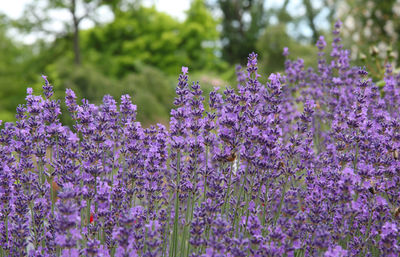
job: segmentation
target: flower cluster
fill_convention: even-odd
[[[206,102],[199,83],[189,83],[188,68],[183,67],[176,90],[175,107],[172,111],[169,127],[159,124],[144,129],[136,119],[136,107],[128,95],[121,96],[120,105],[111,96],[105,96],[101,105],[97,106],[84,100],[79,104],[73,90],[66,90],[65,104],[74,123],[71,128],[60,124],[60,102],[52,98],[53,90],[45,75],[44,97],[34,95],[31,89],[27,90],[26,104],[18,106],[16,123],[5,123],[0,133],[0,256],[295,256],[400,256],[400,188],[400,75],[394,73],[391,66],[387,64],[383,87],[378,87],[368,76],[368,72],[363,68],[351,66],[348,52],[341,44],[338,21],[334,29],[334,39],[329,51],[323,36],[316,43],[318,53],[316,69],[304,67],[303,60],[289,60],[289,49],[284,49],[286,60],[284,74],[270,74],[265,85],[260,82],[255,53],[249,55],[246,69],[237,68],[237,86],[212,90]]]

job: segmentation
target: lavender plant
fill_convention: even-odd
[[[384,79],[385,86],[381,89],[369,78],[366,69],[350,65],[349,52],[340,44],[339,21],[333,30],[334,38],[330,51],[323,37],[317,41],[317,69],[304,67],[303,60],[289,60],[289,49],[284,49],[286,60],[284,74],[269,74],[267,84],[260,83],[257,65],[257,54],[249,54],[247,69],[237,68],[237,85],[224,90],[214,89],[206,102],[199,83],[189,83],[188,68],[183,67],[177,87],[169,127],[159,124],[144,129],[136,119],[136,108],[128,95],[122,96],[119,104],[109,96],[105,96],[101,105],[96,106],[83,99],[79,105],[73,90],[66,90],[65,103],[74,123],[71,128],[60,124],[60,102],[52,98],[52,86],[44,75],[44,96],[37,96],[28,88],[26,103],[17,108],[17,122],[5,124],[0,132],[0,256],[286,256],[399,256],[400,192],[400,114],[400,77],[388,63]]]

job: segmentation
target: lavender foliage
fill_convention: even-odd
[[[339,35],[340,21],[333,30],[334,38],[330,49],[322,36],[316,44],[317,58],[316,69],[306,67],[301,59],[291,60],[288,48],[283,53],[286,58],[284,74],[269,74],[266,84],[260,83],[255,52],[249,55],[246,69],[237,66],[237,86],[213,90],[206,101],[198,82],[189,84],[189,69],[183,66],[178,82],[169,127],[159,124],[144,129],[136,119],[136,107],[128,95],[121,96],[120,104],[110,96],[105,96],[101,105],[97,106],[84,99],[79,105],[75,92],[67,88],[65,103],[74,124],[71,128],[60,123],[61,103],[53,98],[53,87],[44,75],[44,96],[34,95],[31,88],[27,90],[26,103],[17,108],[17,122],[4,124],[0,132],[0,256],[280,256],[400,256],[400,250],[400,77],[388,63],[385,68],[384,86],[380,87],[369,78],[367,69],[350,65],[349,51],[343,48]]]

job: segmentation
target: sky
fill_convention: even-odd
[[[0,12],[4,13],[8,16],[14,18],[15,18],[19,17],[22,13],[24,6],[30,0],[16,0],[10,1],[4,0],[0,0]]]

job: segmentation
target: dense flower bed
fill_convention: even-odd
[[[285,74],[271,74],[265,86],[259,82],[256,53],[248,57],[247,71],[237,68],[238,85],[220,92],[214,89],[205,102],[198,83],[188,84],[188,68],[183,67],[177,87],[169,128],[159,124],[145,129],[135,119],[136,108],[128,95],[122,96],[120,104],[107,95],[97,107],[85,100],[78,104],[74,92],[67,89],[65,101],[75,125],[70,129],[59,122],[60,103],[52,98],[52,88],[45,76],[44,96],[35,96],[30,88],[24,105],[17,107],[17,123],[6,123],[0,134],[0,256],[285,256],[398,256],[400,200],[399,180],[400,176],[400,76],[393,74],[390,65],[386,66],[385,85],[381,90],[369,79],[366,69],[350,66],[349,52],[342,47],[338,33],[340,23],[336,23],[330,56],[325,55],[326,42],[322,36],[318,42],[318,70],[304,67],[302,60],[286,60]]]

